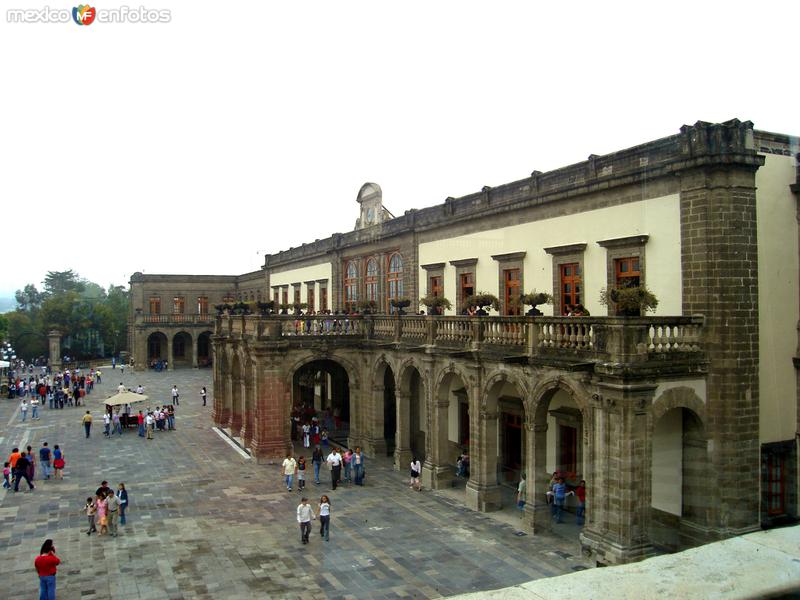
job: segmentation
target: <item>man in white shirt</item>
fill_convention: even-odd
[[[297,508],[297,520],[300,525],[301,535],[301,542],[306,545],[309,541],[309,537],[311,528],[311,522],[315,517],[312,507],[310,506],[306,497],[301,498],[301,503]]]
[[[338,448],[334,448],[325,461],[331,466],[331,478],[332,490],[336,490],[339,479],[340,480],[342,460],[342,457]]]
[[[144,388],[141,384],[137,386],[136,393],[139,394],[143,394],[144,390]]]
[[[104,425],[104,434],[106,437],[110,437],[110,427],[111,419],[108,413],[109,412],[105,412],[103,417]]]
[[[126,389],[122,382],[121,381],[118,387],[118,393],[121,393],[126,391]]]
[[[148,413],[145,418],[146,432],[146,438],[152,440],[153,438],[153,430],[155,421],[153,413]]]
[[[109,534],[113,537],[117,536],[118,529],[117,527],[120,503],[119,498],[110,492],[107,496],[107,526]]]
[[[292,486],[294,474],[296,470],[297,465],[296,461],[292,456],[291,452],[287,453],[286,457],[283,462],[281,468],[281,472],[285,479],[286,485],[288,491],[292,491]]]
[[[173,387],[171,391],[173,403],[175,406],[179,405],[179,396],[178,389],[176,385],[173,385]]]

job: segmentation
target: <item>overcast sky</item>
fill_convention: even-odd
[[[131,6],[170,10],[170,22],[157,24],[8,24],[7,8],[72,8],[73,4],[8,0],[1,9],[0,190],[4,243],[0,296],[42,279],[46,271],[72,269],[100,285],[126,284],[132,272],[237,274],[259,269],[265,254],[352,229],[358,213],[355,194],[366,180],[381,184],[385,204],[395,215],[529,175],[535,169],[545,171],[669,135],[697,120],[751,119],[759,129],[799,134],[797,63],[798,2],[595,2],[341,1],[265,2],[131,2]],[[91,4],[102,10],[121,3]]]

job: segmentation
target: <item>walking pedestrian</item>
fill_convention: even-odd
[[[292,456],[291,452],[288,452],[281,466],[282,471],[288,491],[292,491],[293,479],[297,466],[296,460]]]
[[[301,494],[304,490],[305,484],[306,461],[304,456],[300,456],[298,460],[297,467],[297,473],[298,489]]]
[[[576,524],[580,526],[584,525],[585,519],[586,493],[586,484],[585,480],[581,480],[579,484],[574,491],[578,504],[576,510]]]
[[[55,554],[56,550],[52,540],[47,538],[41,547],[39,557],[38,555],[33,563],[39,577],[40,585],[40,589],[39,600],[56,600],[56,579],[57,567],[61,561]]]
[[[301,540],[302,544],[308,544],[311,527],[311,522],[315,517],[312,507],[308,503],[308,499],[304,496],[297,508],[297,520],[300,526],[301,534]]]
[[[520,511],[524,511],[525,503],[526,505],[527,489],[527,484],[525,474],[521,472],[521,477],[520,482],[518,486],[517,493],[517,507]]]
[[[22,452],[16,462],[15,471],[14,492],[19,492],[19,483],[24,478],[28,484],[31,492],[34,488],[34,486],[30,479],[28,470],[29,464],[24,451]]]
[[[206,406],[207,400],[207,394],[206,387],[204,386],[201,391],[201,397],[203,402],[203,406]]]
[[[325,541],[329,541],[330,519],[330,501],[327,495],[321,495],[318,511],[320,522],[320,535]]]
[[[106,534],[108,530],[107,527],[108,524],[107,519],[107,507],[108,507],[105,495],[103,492],[99,492],[96,496],[95,506],[96,504],[96,515],[97,521],[100,526],[99,535],[101,536]]]
[[[179,404],[179,394],[178,389],[176,385],[173,385],[171,392],[172,398],[172,404],[176,406],[180,405]]]
[[[117,537],[118,530],[117,527],[120,505],[120,500],[114,493],[110,492],[106,496],[107,518],[107,525],[109,534],[113,537]]]
[[[107,411],[103,413],[104,434],[106,437],[110,437],[111,431],[110,433],[111,418],[108,412]]]
[[[119,500],[120,504],[120,524],[124,526],[126,523],[126,513],[128,505],[128,493],[125,487],[125,483],[119,483],[117,492],[116,490],[116,495]]]
[[[342,457],[338,448],[334,448],[332,452],[328,456],[326,460],[331,470],[331,486],[333,490],[335,490],[341,476]]]
[[[419,480],[421,469],[421,465],[419,461],[415,455],[411,460],[410,467],[410,483],[409,487],[417,491],[421,490],[420,480]]]
[[[138,433],[139,437],[144,437],[145,433],[144,428],[145,418],[141,410],[138,413],[137,417]]]
[[[314,478],[315,484],[320,485],[319,474],[321,465],[324,460],[324,456],[318,444],[312,454],[312,463],[314,471]]]
[[[84,510],[87,517],[88,527],[86,533],[88,537],[92,532],[97,532],[95,520],[96,512],[96,506],[93,497],[89,496],[87,498]]]
[[[65,459],[64,454],[59,445],[55,444],[53,451],[53,457],[54,479],[63,479],[63,469],[65,465]]]
[[[352,456],[351,463],[354,475],[354,483],[359,486],[363,486],[364,470],[364,455],[360,447],[356,446]]]
[[[32,448],[29,444],[26,448],[26,457],[28,461],[28,466],[27,471],[30,481],[33,481],[35,478],[35,458]]]
[[[90,433],[92,424],[92,417],[90,411],[87,410],[85,415],[83,416],[82,421],[83,425],[85,429],[85,436],[87,439],[90,437]]]
[[[554,517],[557,524],[563,523],[562,516],[567,494],[567,487],[563,477],[559,477],[553,487],[553,495],[555,512]]]
[[[34,395],[31,399],[30,405],[31,411],[31,420],[39,420],[39,409],[40,401],[38,397]]]
[[[22,421],[25,422],[27,417],[28,410],[29,408],[27,400],[23,397],[23,399],[20,405],[21,417]]]
[[[4,462],[3,475],[3,489],[11,489],[11,480],[10,482],[11,471],[10,462]]]

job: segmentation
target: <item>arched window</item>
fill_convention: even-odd
[[[366,300],[378,302],[378,262],[373,257],[367,262],[366,277]]]
[[[402,258],[399,253],[394,253],[389,259],[387,278],[387,301],[389,312],[393,312],[396,310],[391,307],[391,300],[403,297],[403,265]]]
[[[347,264],[346,273],[344,281],[345,311],[348,312],[355,311],[358,300],[358,268],[355,261],[352,261]]]

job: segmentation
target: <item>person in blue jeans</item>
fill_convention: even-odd
[[[555,523],[562,523],[562,516],[567,494],[567,486],[562,477],[559,477],[553,487],[554,511]]]
[[[120,505],[119,512],[120,510],[120,524],[125,526],[126,522],[126,512],[128,505],[128,494],[124,483],[119,483],[116,493],[117,498],[119,499]]]
[[[40,584],[40,589],[39,600],[56,600],[56,579],[57,567],[60,563],[60,559],[55,554],[55,548],[52,539],[47,539],[41,547],[40,554],[33,562],[39,576]]]
[[[354,483],[359,486],[363,485],[364,469],[365,457],[360,447],[356,446],[355,450],[351,458],[351,466],[353,471]]]
[[[312,456],[312,461],[314,472],[314,480],[315,484],[319,485],[320,483],[319,475],[322,462],[324,462],[324,456],[322,451],[319,445],[317,445],[314,450]]]

